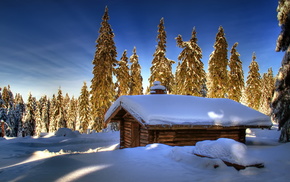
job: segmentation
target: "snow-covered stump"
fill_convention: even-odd
[[[231,166],[238,170],[244,169],[248,167],[254,167],[261,168],[265,167],[263,162],[256,159],[252,156],[247,153],[247,146],[244,144],[231,139],[225,138],[221,138],[217,140],[208,140],[202,141],[197,143],[193,152],[196,156],[203,157],[205,157],[215,159],[221,159],[227,166]]]

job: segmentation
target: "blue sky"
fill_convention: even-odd
[[[276,39],[280,31],[278,24],[276,8],[279,2],[275,0],[201,0],[111,0],[0,0],[0,87],[10,85],[13,93],[21,93],[25,99],[30,91],[33,96],[39,97],[44,94],[51,96],[60,87],[64,93],[78,97],[84,80],[89,85],[92,78],[92,61],[95,51],[95,47],[102,16],[106,5],[109,9],[110,23],[115,35],[115,40],[119,60],[124,50],[128,52],[128,58],[132,53],[133,47],[136,46],[140,64],[142,68],[143,84],[147,85],[152,60],[156,45],[157,29],[160,19],[164,16],[165,28],[167,35],[167,57],[177,62],[178,55],[182,50],[176,46],[175,38],[179,33],[186,41],[190,39],[192,28],[196,27],[198,43],[203,52],[203,61],[206,71],[209,57],[213,49],[216,34],[220,25],[224,27],[229,51],[235,42],[239,43],[237,50],[241,55],[245,76],[249,73],[248,67],[252,59],[252,53],[256,52],[261,74],[267,71],[268,67],[273,67],[274,75],[278,72],[283,54],[275,52]],[[177,64],[173,64],[174,72]]]

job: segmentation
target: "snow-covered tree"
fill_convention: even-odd
[[[183,48],[183,51],[179,54],[178,58],[181,62],[178,66],[176,73],[176,79],[175,77],[176,87],[176,94],[184,95],[203,96],[202,90],[206,82],[206,74],[204,70],[204,66],[201,60],[202,58],[202,51],[200,47],[199,47],[197,43],[196,32],[195,27],[192,32],[191,40],[187,41],[182,41],[182,36],[180,35],[176,38],[177,44],[180,48]]]
[[[114,87],[115,87],[113,80],[113,73],[114,67],[117,62],[116,58],[117,56],[116,47],[113,38],[114,38],[114,34],[109,23],[108,24],[109,17],[108,13],[108,9],[106,6],[105,11],[103,16],[101,26],[99,32],[99,36],[96,41],[97,45],[96,46],[96,50],[93,62],[92,62],[94,66],[93,71],[94,78],[91,81],[91,92],[90,90],[91,96],[92,110],[92,115],[94,122],[93,127],[96,131],[100,131],[103,129],[103,125],[104,117],[105,113],[115,98],[115,91]]]
[[[23,125],[23,131],[22,135],[25,136],[33,136],[35,135],[36,119],[36,100],[34,96],[33,98],[31,93],[29,93],[28,100],[26,106],[26,110]]]
[[[56,102],[54,114],[56,122],[56,127],[57,129],[61,128],[65,128],[67,126],[65,118],[64,105],[63,103],[64,101],[62,94],[62,91],[60,87],[58,90],[58,94],[56,98]]]
[[[92,119],[91,118],[91,108],[89,100],[90,95],[88,90],[87,87],[86,83],[85,81],[81,90],[81,93],[79,97],[79,112],[80,128],[80,132],[85,133],[86,133],[88,128],[90,124]]]
[[[162,85],[166,87],[169,93],[172,91],[172,86],[174,81],[174,77],[172,73],[172,64],[175,62],[165,57],[167,56],[166,55],[166,33],[164,25],[164,19],[162,18],[158,26],[158,33],[157,40],[158,44],[157,44],[155,52],[153,55],[152,65],[150,69],[151,73],[150,77],[149,78],[150,87],[152,86],[154,81],[160,81]]]
[[[274,91],[274,80],[272,68],[269,68],[267,73],[264,73],[262,78],[261,81],[261,93],[260,104],[259,111],[265,114],[270,116],[270,106]]]
[[[227,84],[228,80],[227,73],[228,60],[227,55],[227,49],[228,45],[225,36],[224,30],[222,26],[220,26],[218,32],[216,36],[216,40],[214,46],[214,51],[211,53],[208,65],[208,69],[209,73],[207,83],[208,92],[207,97],[212,98],[225,98],[227,93]]]
[[[9,87],[4,87],[2,93],[2,99],[4,102],[5,107],[8,108],[13,106],[14,102],[14,97],[12,91],[10,89],[10,85],[7,86]]]
[[[138,56],[136,51],[136,47],[134,47],[133,52],[133,53],[130,58],[131,67],[130,68],[131,81],[130,88],[130,95],[142,95],[143,93],[143,88],[142,83],[143,79],[141,73],[141,67],[138,61]]]
[[[56,108],[56,97],[54,93],[53,95],[50,103],[49,112],[49,119],[50,117],[49,122],[50,120],[49,125],[49,132],[55,132],[57,130],[57,126],[55,113],[56,111],[55,112]]]
[[[231,55],[229,63],[229,66],[230,70],[228,76],[228,98],[236,101],[239,102],[242,96],[242,91],[244,87],[244,75],[242,67],[242,62],[239,57],[241,55],[237,52],[236,48],[238,44],[239,43],[235,43],[232,48],[231,51]]]
[[[40,136],[40,134],[42,130],[42,123],[41,114],[42,110],[41,103],[38,101],[36,101],[36,105],[35,116],[35,122],[36,120],[35,125],[35,134],[36,136]]]
[[[20,94],[16,94],[15,97],[15,106],[17,122],[18,123],[17,130],[17,136],[22,136],[23,120],[25,112],[25,104],[21,95]]]
[[[259,108],[260,99],[261,95],[261,77],[259,71],[259,66],[257,62],[255,61],[256,59],[256,55],[254,52],[252,56],[252,61],[249,67],[248,77],[247,77],[245,93],[246,95],[246,102],[247,106],[252,108],[256,110],[260,109]]]
[[[39,101],[39,105],[41,108],[40,116],[41,120],[41,132],[49,132],[50,116],[49,110],[50,108],[50,102],[47,96],[45,95],[41,97]]]
[[[74,132],[76,129],[78,117],[78,100],[73,97],[72,98],[70,101],[68,110],[68,114],[67,127],[73,130]],[[86,114],[90,115],[91,113],[89,112]],[[89,99],[88,97],[88,101],[89,103]]]
[[[271,106],[271,112],[272,118],[274,122],[279,123],[279,130],[281,130],[281,134],[279,140],[281,142],[290,142],[290,106],[289,108],[290,102],[290,0],[279,0],[279,4],[277,9],[278,13],[277,17],[279,21],[279,26],[281,26],[281,32],[278,38],[276,47],[276,51],[285,51],[285,55],[282,61],[282,64],[279,70],[275,86],[275,90]]]
[[[128,95],[130,90],[131,78],[129,72],[128,62],[127,51],[125,50],[122,55],[121,59],[118,63],[118,67],[115,70],[116,75],[117,79],[117,83],[118,87],[117,97],[124,95]]]

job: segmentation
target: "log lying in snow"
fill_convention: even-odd
[[[233,167],[237,170],[240,171],[238,170],[244,169],[248,167],[264,168],[264,164],[263,163],[259,163],[245,166],[243,165],[233,163],[222,160],[227,166],[229,166]],[[209,158],[213,159],[215,158],[210,157],[197,154],[195,154],[196,156]],[[215,167],[215,168],[219,167],[218,165],[213,167]]]

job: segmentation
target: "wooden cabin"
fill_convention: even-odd
[[[109,109],[105,116],[105,125],[111,122],[118,122],[120,127],[120,148],[126,148],[144,146],[154,143],[160,143],[175,146],[195,145],[198,141],[209,140],[215,140],[219,138],[228,138],[245,143],[245,132],[247,128],[270,128],[272,123],[269,117],[257,111],[229,99],[218,99],[179,95],[168,95],[159,90],[158,93],[163,93],[161,94],[145,95],[125,96],[121,96]],[[155,88],[164,89],[155,84]]]

